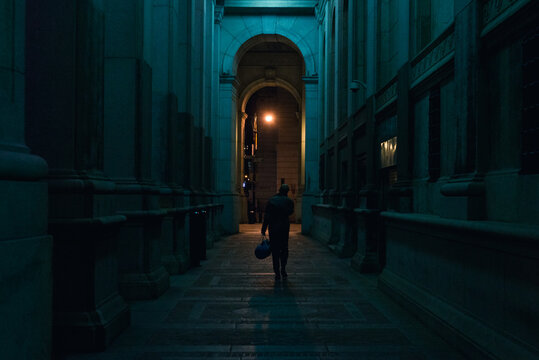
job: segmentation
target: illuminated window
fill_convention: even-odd
[[[397,136],[390,139],[381,143],[380,154],[381,168],[385,168],[397,165],[396,163]]]

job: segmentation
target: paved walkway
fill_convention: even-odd
[[[261,261],[254,257],[253,251],[259,239],[259,225],[244,225],[239,234],[225,238],[208,251],[208,259],[198,268],[190,270],[187,274],[171,277],[171,289],[157,300],[132,303],[132,325],[104,353],[70,356],[69,360],[110,359],[163,360],[216,359],[362,359],[462,359],[459,355],[442,340],[431,333],[376,288],[376,277],[360,275],[349,267],[349,260],[340,260],[321,244],[299,233],[299,226],[292,226],[290,242],[289,280],[275,283],[270,258]]]

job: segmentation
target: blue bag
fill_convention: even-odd
[[[269,240],[264,236],[261,243],[256,247],[255,252],[255,256],[259,259],[264,259],[268,257],[271,253],[271,249]]]

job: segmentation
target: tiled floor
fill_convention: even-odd
[[[289,280],[274,282],[270,258],[261,261],[254,257],[253,251],[259,239],[259,225],[246,225],[241,227],[241,233],[224,239],[208,252],[208,260],[186,274],[171,277],[171,288],[157,300],[131,303],[132,325],[104,353],[69,356],[70,360],[108,359],[166,360],[208,359],[461,359],[459,354],[376,289],[376,276],[361,275],[349,268],[349,260],[339,259],[321,244],[299,233],[299,226],[292,226],[290,242]]]

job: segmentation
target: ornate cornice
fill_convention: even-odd
[[[446,30],[436,39],[417,55],[411,62],[411,81],[412,83],[416,81],[431,69],[437,67],[445,59],[453,55],[455,47],[454,25],[452,25]]]
[[[487,0],[482,3],[481,12],[481,26],[484,33],[488,32],[526,5],[532,1],[530,0]]]
[[[376,110],[378,111],[387,105],[391,103],[397,99],[398,77],[395,77],[390,81],[377,93],[375,97],[376,101]]]

